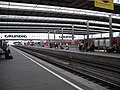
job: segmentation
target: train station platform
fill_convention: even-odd
[[[96,50],[93,52],[81,52],[83,53],[96,55],[107,56],[111,57],[115,57],[120,58],[120,54],[116,53],[109,53],[105,51],[104,53],[104,50]],[[77,49],[75,48],[70,48],[69,52],[70,51],[76,52],[80,52],[78,48]]]
[[[4,57],[3,55],[0,59],[0,89],[3,90],[108,90],[106,88],[91,82],[83,79],[82,78],[72,74],[68,74],[68,72],[61,69],[57,70],[59,68],[55,67],[50,67],[47,62],[42,63],[44,62],[43,61],[30,55],[15,48],[11,47],[10,47],[12,54],[14,58],[12,59],[4,59]],[[70,49],[71,52],[74,52],[75,50]]]
[[[120,58],[120,54],[116,53],[109,53],[103,50],[96,50],[93,52],[88,51],[90,52],[81,52],[77,46],[77,48],[75,47],[71,47],[70,45],[69,50],[66,50],[66,48],[62,49],[58,48],[58,51],[59,50],[68,51],[70,52],[81,53],[93,55],[105,56],[109,57],[113,57]],[[57,50],[57,49],[54,48],[50,48],[56,50]],[[48,48],[50,47],[46,47],[44,48]],[[36,46],[35,45],[35,47],[36,47]]]
[[[0,89],[3,90],[93,90],[86,86],[79,83],[75,81],[74,80],[67,77],[62,74],[59,75],[59,72],[55,73],[53,69],[53,71],[41,64],[37,62],[32,59],[33,57],[32,58],[12,47],[11,49],[10,47],[13,57],[15,58],[11,59],[4,59],[4,57],[3,55],[0,59]]]

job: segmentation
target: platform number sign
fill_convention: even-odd
[[[113,10],[114,10],[114,4],[113,0],[94,0],[94,6],[97,7],[106,9]]]

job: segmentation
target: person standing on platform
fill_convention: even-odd
[[[85,43],[81,42],[79,44],[79,50],[82,52],[84,52],[84,44]]]
[[[66,45],[66,50],[69,50],[69,46],[67,42]]]
[[[90,47],[90,51],[93,52],[94,52],[95,48],[95,47],[94,43],[91,43]]]
[[[59,44],[55,43],[55,49],[58,49],[58,45]]]
[[[3,51],[6,51],[7,48],[7,44],[5,43],[4,42],[2,47]]]

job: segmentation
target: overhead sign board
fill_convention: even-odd
[[[104,8],[105,9],[114,10],[114,4],[113,0],[94,0],[94,3],[95,7]]]
[[[25,39],[23,40],[28,39],[39,39],[37,40],[44,39],[48,39],[48,34],[46,33],[0,33],[0,39],[3,39],[7,40],[11,39],[16,40],[14,39],[19,40],[23,39],[21,40]],[[70,34],[64,34],[63,37],[65,40],[72,40],[72,35]],[[74,39],[82,39],[85,37],[82,35],[74,35]],[[55,39],[62,39],[62,35],[60,34],[55,34]],[[54,39],[54,34],[50,34],[49,38],[52,39]]]

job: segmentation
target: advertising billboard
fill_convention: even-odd
[[[113,0],[94,0],[94,6],[97,7],[106,9],[113,10],[114,10],[114,4]]]

